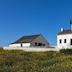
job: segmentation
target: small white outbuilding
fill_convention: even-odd
[[[66,48],[64,49],[68,48],[72,48],[72,30],[64,30],[62,27],[61,29],[61,33],[60,31],[57,35],[57,48],[62,49],[63,49]]]

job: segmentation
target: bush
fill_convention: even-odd
[[[3,50],[2,46],[1,48],[0,46],[0,51]]]
[[[60,52],[66,54],[72,54],[72,49],[61,49]]]

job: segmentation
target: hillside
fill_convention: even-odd
[[[72,55],[68,54],[66,54],[58,52],[41,52],[43,53],[39,52],[31,52],[17,51],[6,51],[8,50],[5,51],[1,49],[0,50],[0,72],[72,72]]]

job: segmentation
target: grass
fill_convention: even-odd
[[[0,49],[0,72],[72,72],[72,55],[70,54],[65,54],[61,51],[62,52],[51,52],[53,51],[49,52],[27,52],[15,50],[11,50],[11,51]]]

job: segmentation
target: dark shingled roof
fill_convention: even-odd
[[[63,31],[58,33],[58,35],[70,34],[72,34],[72,30],[65,30]]]
[[[32,41],[39,36],[41,35],[39,34],[37,35],[36,35],[24,36],[19,39],[13,43],[10,44],[19,43],[27,43]]]

